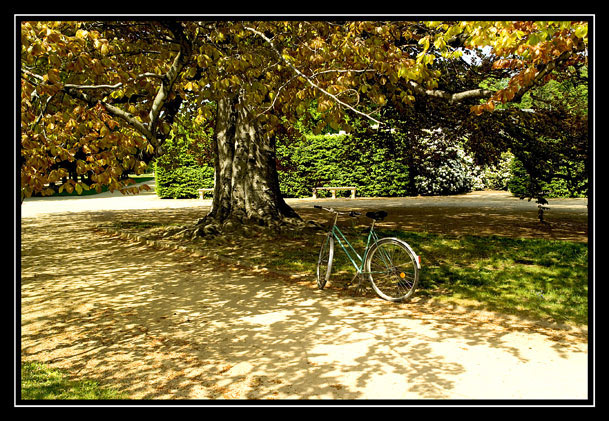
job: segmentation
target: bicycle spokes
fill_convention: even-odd
[[[370,273],[370,279],[375,290],[384,298],[393,301],[398,301],[406,298],[412,295],[418,279],[418,270],[415,263],[415,257],[411,251],[403,243],[396,239],[386,238],[379,241],[375,247],[371,252],[369,257],[367,267]]]
[[[387,216],[386,212],[369,212],[365,215],[373,219],[364,251],[361,257],[353,248],[347,239],[336,225],[338,214],[346,214],[353,217],[361,214],[355,211],[347,212],[337,211],[331,208],[315,207],[335,214],[333,224],[321,248],[317,266],[317,282],[320,289],[324,287],[331,273],[335,240],[356,269],[356,275],[349,285],[358,276],[360,276],[359,288],[363,286],[362,280],[367,276],[376,292],[381,298],[391,301],[400,301],[410,297],[414,292],[418,282],[420,263],[418,257],[405,242],[393,237],[379,239],[374,230],[375,222]]]

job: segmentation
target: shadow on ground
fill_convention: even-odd
[[[503,392],[493,386],[508,375],[500,366],[508,361],[516,365],[510,376],[530,374],[534,351],[512,345],[510,338],[519,331],[512,319],[491,319],[433,307],[390,304],[378,299],[346,297],[331,291],[320,291],[294,282],[278,281],[264,273],[176,251],[159,250],[93,233],[90,223],[138,217],[147,220],[172,218],[177,224],[192,220],[192,209],[48,215],[22,221],[21,256],[21,347],[23,359],[40,361],[66,369],[76,375],[93,378],[124,390],[134,399],[388,399],[468,397],[513,398],[539,388],[535,380],[523,380],[518,392]],[[581,352],[579,345],[565,338],[550,345],[557,364],[571,352]],[[474,370],[478,390],[473,390],[464,379]],[[490,356],[497,373],[489,372],[482,356]]]

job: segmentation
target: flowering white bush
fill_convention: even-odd
[[[482,168],[476,165],[472,156],[467,153],[461,143],[456,143],[452,140],[447,139],[440,129],[429,131],[429,136],[420,140],[419,148],[421,152],[419,157],[415,159],[415,173],[414,180],[416,192],[422,195],[444,195],[465,193],[474,190],[490,189],[507,190],[507,184],[511,177],[510,167],[513,156],[510,152],[503,153],[499,162],[495,165]]]
[[[466,154],[462,146],[446,139],[441,130],[429,131],[429,136],[421,139],[420,149],[422,152],[416,161],[416,174],[414,178],[416,191],[422,195],[442,195],[464,193],[472,190],[476,185],[476,175],[481,172],[474,164],[472,158]]]
[[[481,173],[479,178],[482,185],[480,188],[499,190],[508,190],[508,183],[512,176],[512,172],[511,167],[514,156],[511,152],[505,152],[501,154],[501,159],[497,164],[484,168]]]

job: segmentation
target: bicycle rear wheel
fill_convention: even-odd
[[[376,293],[382,298],[386,300],[396,302],[408,299],[413,295],[418,284],[419,274],[418,257],[406,243],[396,238],[383,238],[373,245],[367,256],[365,268],[369,275],[369,279]]]
[[[330,276],[334,251],[334,238],[329,234],[324,240],[321,247],[318,261],[316,274],[317,284],[319,289],[323,289]]]

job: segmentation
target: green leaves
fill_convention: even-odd
[[[164,76],[176,58],[179,43],[166,41],[176,36],[160,24],[142,21],[135,25],[120,21],[21,22],[21,44],[22,188],[25,195],[46,191],[49,182],[58,182],[58,168],[69,169],[79,160],[86,163],[86,170],[76,176],[95,175],[97,184],[114,183],[122,171],[137,171],[140,160],[125,157],[154,153],[156,146],[145,141],[137,130],[149,123],[150,109],[161,86],[170,88],[161,120],[179,106],[203,109],[212,101],[242,90],[245,105],[253,110],[263,130],[272,135],[288,130],[300,120],[319,131],[329,127],[337,129],[345,126],[345,116],[354,111],[378,119],[378,111],[390,104],[410,104],[418,94],[405,81],[413,81],[426,90],[447,89],[472,83],[462,74],[453,75],[448,64],[468,50],[487,48],[497,60],[492,71],[512,70],[511,81],[484,104],[476,104],[471,111],[481,113],[519,97],[519,91],[547,81],[539,75],[539,69],[558,63],[562,66],[585,63],[588,31],[587,21],[460,21],[448,22],[350,21],[343,23],[323,21],[282,21],[268,20],[254,22],[213,21],[204,23],[193,21],[179,22],[191,53],[176,80],[167,86]],[[160,141],[170,136],[169,122],[156,121],[153,128]],[[203,127],[213,120],[213,112],[192,113],[192,121]],[[110,118],[100,101],[125,113],[119,118]],[[313,100],[318,116],[312,117],[309,106]],[[271,44],[246,27],[264,35]]]
[[[586,38],[588,33],[588,25],[586,24],[583,24],[576,26],[575,35],[579,38]]]

